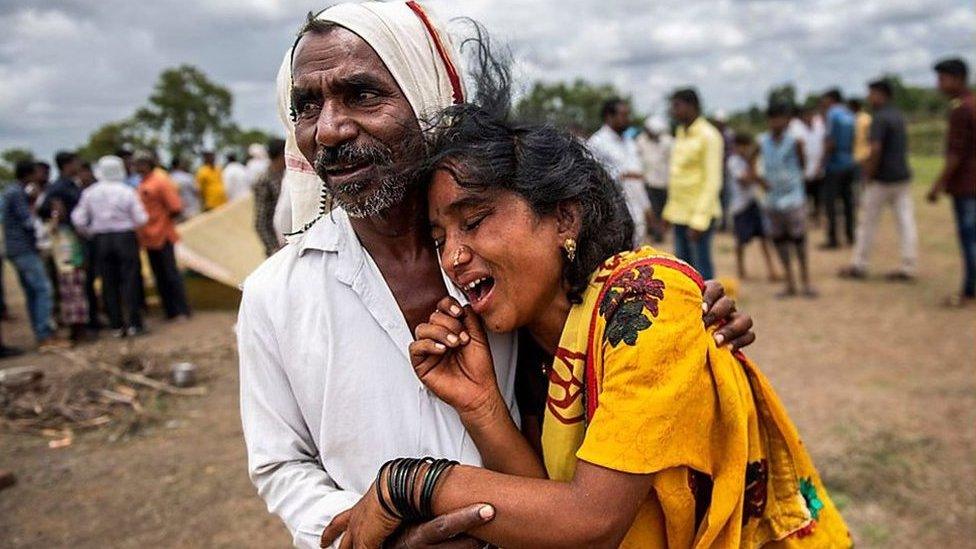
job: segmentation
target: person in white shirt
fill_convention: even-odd
[[[70,216],[75,229],[84,236],[94,241],[97,269],[102,279],[102,291],[106,312],[115,336],[138,335],[144,332],[141,310],[141,291],[139,274],[140,262],[136,230],[148,221],[148,216],[135,190],[126,183],[126,171],[124,162],[120,157],[110,155],[100,158],[95,169],[96,182],[83,191],[79,202]]]
[[[248,159],[245,166],[247,177],[247,183],[248,189],[253,189],[254,185],[267,171],[270,164],[270,160],[268,151],[265,145],[260,143],[252,143],[248,148]]]
[[[814,107],[806,107],[799,110],[799,116],[793,117],[786,132],[801,143],[801,147],[806,161],[804,169],[804,178],[806,194],[811,207],[810,216],[815,223],[819,220],[821,208],[821,189],[824,177],[822,164],[826,134],[826,127],[822,117]]]
[[[237,161],[237,156],[231,153],[226,155],[227,162],[222,170],[222,175],[225,191],[228,201],[232,201],[240,198],[250,192],[250,188],[247,171],[244,165]]]
[[[299,174],[300,186],[319,176],[319,191],[335,209],[321,213],[300,235],[264,263],[245,281],[237,328],[241,375],[241,414],[251,479],[270,510],[282,518],[299,547],[318,547],[323,528],[362,498],[383,462],[401,456],[432,455],[480,466],[481,459],[467,431],[478,426],[430,393],[416,378],[407,353],[416,327],[427,320],[445,294],[464,299],[445,277],[427,224],[426,185],[399,167],[410,167],[423,140],[418,121],[468,97],[458,53],[442,26],[414,2],[337,4],[309,20],[283,61],[278,77],[280,110],[287,115],[286,169]],[[404,546],[472,547],[484,545],[458,535],[491,519],[484,505],[475,505],[407,529],[400,534]],[[509,408],[497,413],[514,414],[516,334],[488,335],[500,389]],[[752,340],[748,316],[733,315],[720,334],[728,343]],[[310,211],[299,199],[307,189],[291,189],[296,212]],[[718,300],[715,311],[730,311],[730,300]]]
[[[640,156],[634,140],[624,135],[631,122],[630,117],[630,107],[627,102],[619,98],[611,98],[605,102],[602,111],[604,125],[587,140],[587,145],[617,183],[622,193],[629,213],[634,223],[634,246],[638,247],[646,242],[647,232],[647,214],[652,206],[645,187]]]
[[[665,230],[665,224],[662,217],[663,210],[667,200],[667,191],[669,175],[671,149],[673,141],[667,121],[657,115],[646,119],[644,125],[644,130],[636,138],[636,144],[642,164],[644,179],[647,186],[647,191],[651,206],[651,218],[649,222],[649,230],[655,242],[663,242]]]

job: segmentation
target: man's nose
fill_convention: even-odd
[[[355,139],[358,135],[358,125],[343,106],[336,101],[326,101],[319,115],[316,125],[316,142],[321,146],[334,147]]]

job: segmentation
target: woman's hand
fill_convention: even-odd
[[[320,547],[328,547],[341,535],[345,534],[339,545],[339,549],[362,548],[381,548],[387,538],[393,534],[400,525],[400,520],[388,514],[381,506],[376,493],[377,488],[375,482],[357,504],[348,510],[336,516],[321,534]]]
[[[480,411],[501,401],[486,335],[480,320],[469,307],[462,308],[454,298],[448,296],[441,300],[428,322],[418,326],[415,333],[416,339],[409,348],[412,365],[420,381],[437,396],[457,410],[462,416]]]
[[[735,301],[726,295],[722,284],[714,280],[707,280],[703,294],[703,317],[706,327],[716,326],[720,327],[714,332],[714,337],[718,345],[729,344],[734,351],[747,346],[754,342],[757,336],[752,332],[753,322],[750,315],[736,310]]]

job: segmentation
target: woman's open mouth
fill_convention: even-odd
[[[461,286],[461,289],[470,303],[475,312],[481,314],[486,306],[495,284],[495,279],[490,276],[484,276],[475,279]]]

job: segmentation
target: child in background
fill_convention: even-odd
[[[67,211],[62,201],[54,199],[51,206],[51,218],[46,229],[51,239],[51,252],[57,275],[56,281],[60,298],[60,320],[62,325],[69,327],[71,342],[77,342],[83,338],[88,320],[88,304],[85,292],[86,273],[84,267],[84,251],[81,243],[74,231],[69,225],[60,221],[67,218]]]
[[[769,281],[774,281],[779,279],[771,260],[762,213],[756,189],[760,184],[760,180],[755,171],[753,162],[754,158],[753,139],[749,134],[737,133],[733,139],[734,148],[726,163],[726,169],[731,178],[728,207],[733,219],[733,225],[736,242],[736,259],[738,275],[743,280],[747,279],[744,258],[745,246],[753,239],[759,239]]]
[[[804,296],[812,298],[817,295],[810,282],[806,246],[805,190],[803,177],[804,159],[801,144],[786,131],[789,123],[791,110],[789,106],[772,104],[767,111],[768,131],[760,135],[759,142],[763,173],[762,183],[766,190],[766,211],[768,223],[768,235],[774,243],[786,274],[786,290],[777,297],[792,297],[798,294],[791,257],[795,253],[799,267]]]

